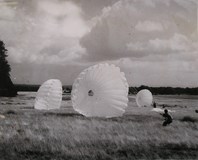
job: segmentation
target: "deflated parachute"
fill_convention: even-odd
[[[62,100],[62,84],[60,80],[56,79],[50,79],[43,83],[37,92],[37,95],[35,101],[35,106],[34,104],[35,109],[43,110],[58,109],[60,108]]]
[[[112,117],[121,116],[125,111],[126,106],[127,108],[128,98],[128,85],[127,81],[123,72],[120,72],[120,69],[114,65],[110,65],[106,63],[104,64],[99,64],[92,66],[80,73],[80,74],[73,84],[72,97],[73,108],[80,113],[88,117],[107,117],[105,118]]]
[[[164,109],[158,108],[154,108],[150,111],[152,111],[160,113],[164,113]],[[168,110],[168,112],[175,112],[175,110]]]

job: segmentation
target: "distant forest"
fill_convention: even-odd
[[[37,92],[40,86],[41,85],[34,85],[20,84],[15,84],[15,89],[16,87],[17,91],[22,91],[27,92],[25,91],[30,92]],[[64,85],[63,88],[64,91],[70,93],[71,93],[72,86],[70,85],[66,86],[68,85]]]
[[[151,91],[153,93],[151,94],[158,95],[178,95],[182,94],[189,95],[198,95],[198,87],[194,88],[190,88],[188,87],[184,88],[178,87],[155,87],[143,86],[143,85],[139,87],[129,87],[129,94],[135,94],[142,89],[147,89]]]
[[[178,95],[182,94],[191,95],[198,95],[198,87],[194,88],[185,88],[175,87],[177,88],[171,87],[155,87],[143,86],[143,85],[139,87],[129,87],[129,94],[135,94],[142,89],[147,89],[151,91],[153,95]],[[40,85],[29,85],[19,84],[15,84],[15,89],[16,87],[17,91],[31,91],[35,92],[39,89]],[[73,86],[68,85],[67,86],[63,86],[63,89],[65,93],[71,93],[72,87]]]

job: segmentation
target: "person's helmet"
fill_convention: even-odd
[[[168,110],[166,109],[163,111],[166,113],[168,113]]]

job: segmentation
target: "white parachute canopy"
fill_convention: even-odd
[[[164,109],[158,108],[154,108],[150,110],[156,112],[160,113],[164,113]],[[175,112],[175,110],[168,110],[168,112]]]
[[[156,112],[160,113],[164,113],[164,109],[158,108],[154,108],[150,110]]]
[[[146,107],[151,106],[152,102],[153,102],[153,98],[152,94],[149,90],[145,89],[144,89],[140,91],[139,91],[136,96],[136,102],[139,107]]]
[[[128,98],[128,85],[127,81],[123,72],[120,72],[120,69],[114,65],[110,65],[106,63],[104,64],[99,64],[92,66],[80,73],[78,77],[74,82],[72,92],[72,101],[74,110],[88,117],[107,117],[105,118],[121,116],[125,111],[126,106],[127,108]]]
[[[60,108],[62,100],[62,84],[60,80],[56,79],[50,79],[43,83],[37,92],[36,98],[35,101],[35,106],[34,104],[35,109],[44,110],[56,109]]]

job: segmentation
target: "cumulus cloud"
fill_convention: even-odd
[[[195,61],[195,63],[189,63],[186,61],[181,61],[178,58],[173,61],[136,61],[132,60],[129,58],[122,58],[122,59],[112,62],[115,64],[120,67],[123,72],[125,72],[129,85],[130,84],[133,86],[147,85],[150,86],[162,86],[184,87],[188,86],[189,87],[193,87],[197,86],[197,81],[198,77],[197,74],[198,60]]]
[[[169,39],[161,39],[157,38],[148,40],[148,42],[144,42],[140,43],[140,42],[135,43],[131,43],[127,44],[128,50],[137,52],[161,54],[164,53],[165,55],[170,54],[175,54],[181,51],[188,51],[192,48],[189,47],[195,48],[192,46],[191,47],[191,43],[187,37],[183,35],[177,34],[176,33]],[[142,55],[143,57],[143,54]]]
[[[85,49],[82,48],[79,43],[79,39],[89,31],[89,28],[85,21],[82,17],[82,11],[80,7],[73,3],[69,1],[60,1],[56,0],[52,1],[46,0],[41,1],[37,0],[32,0],[27,2],[22,0],[14,7],[9,5],[5,5],[1,6],[0,15],[0,25],[1,39],[4,40],[9,51],[9,59],[13,62],[19,63],[28,61],[38,63],[51,63],[70,62],[74,61],[79,58],[85,53]]]
[[[139,31],[146,32],[159,31],[163,31],[163,27],[162,24],[161,24],[157,22],[148,21],[144,21],[142,22],[138,22],[136,26],[135,27],[136,30]]]
[[[81,39],[81,45],[86,48],[88,54],[85,58],[89,61],[107,60],[113,60],[125,57],[143,57],[153,55],[162,55],[166,56],[172,54],[180,55],[189,52],[194,52],[197,50],[194,46],[198,41],[193,41],[192,36],[195,32],[196,28],[196,11],[197,9],[195,0],[189,1],[179,0],[165,1],[167,2],[156,0],[142,0],[138,1],[134,0],[124,0],[116,3],[113,6],[104,8],[102,15],[93,19],[94,23],[92,30]],[[186,7],[183,6],[185,2]]]
[[[9,59],[12,69],[11,75],[14,79],[14,83],[41,83],[50,78],[57,78],[62,80],[63,84],[72,84],[73,81],[82,70],[91,65],[103,61],[107,61],[115,64],[121,67],[121,70],[125,72],[130,85],[135,86],[144,84],[154,86],[197,86],[198,49],[197,11],[196,0],[98,0],[41,0],[19,0],[12,2],[0,1],[0,37],[6,44],[6,48],[8,49]]]

